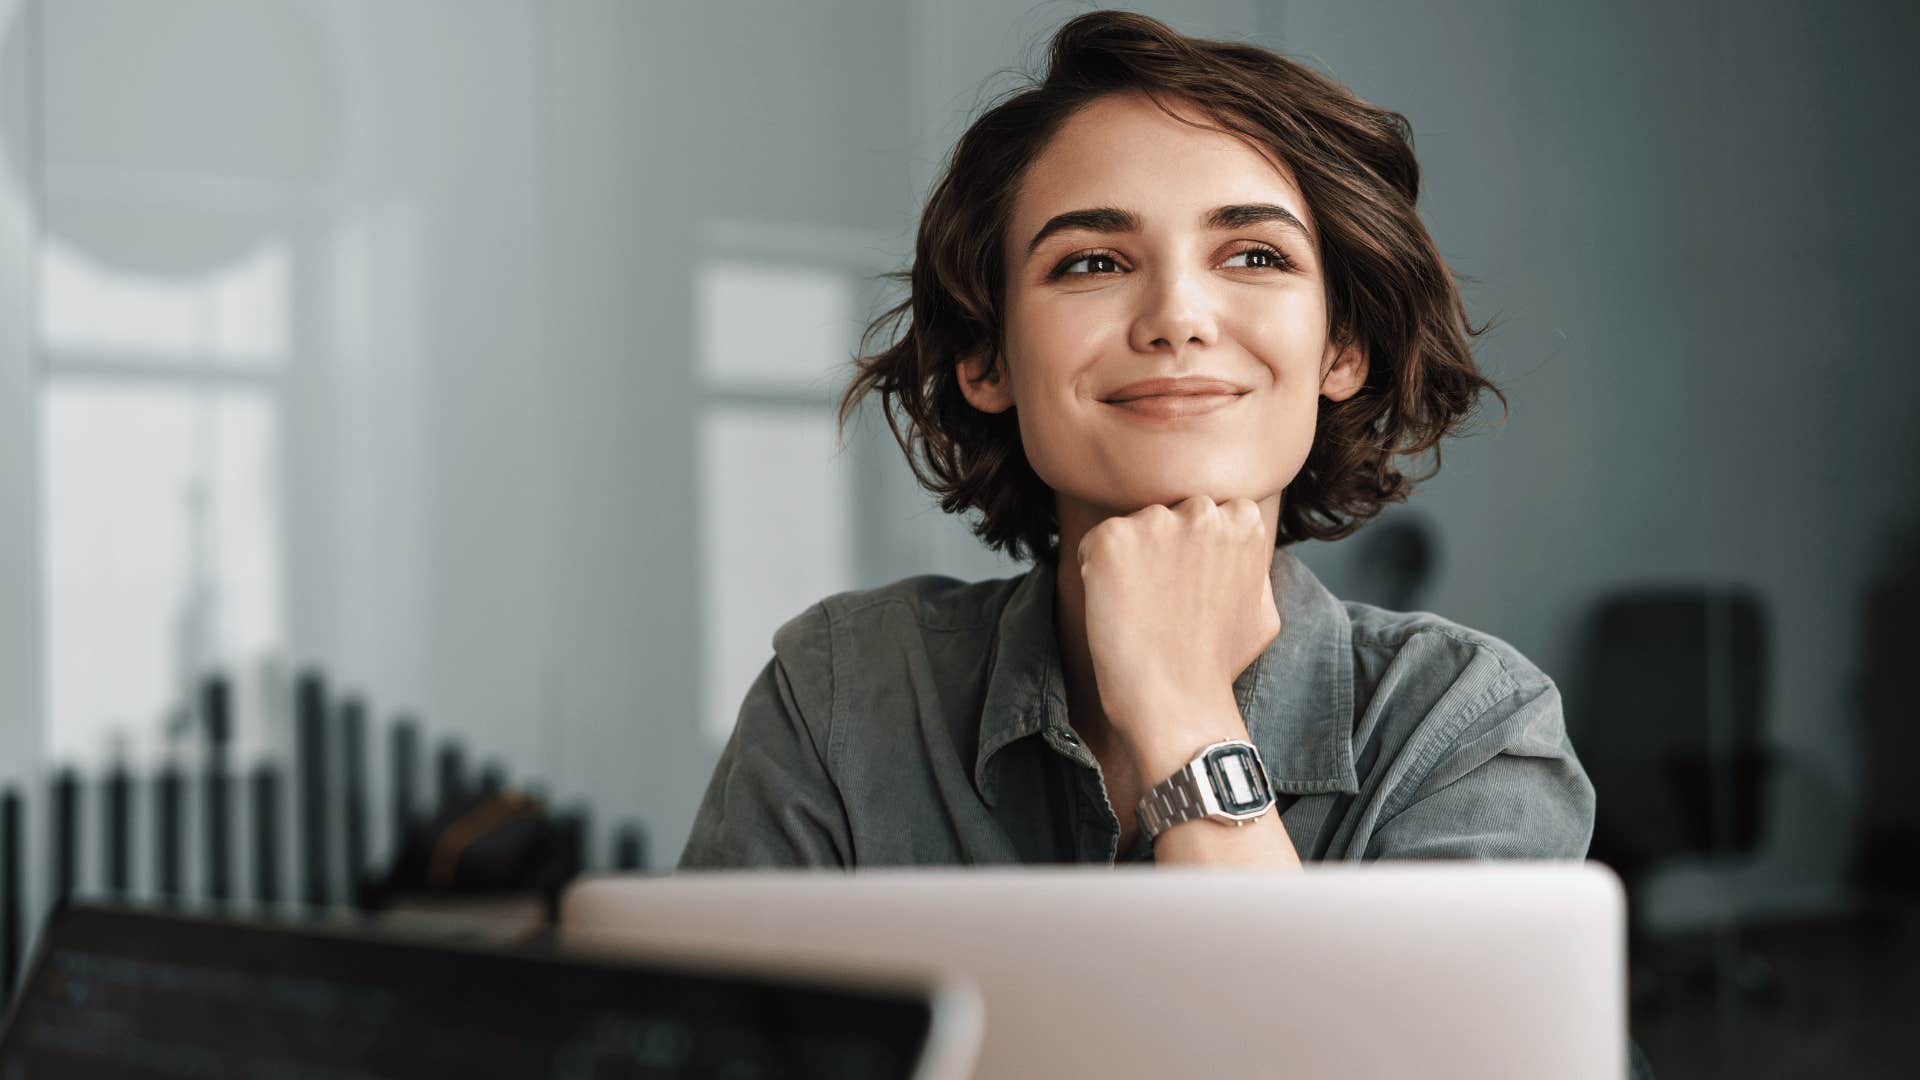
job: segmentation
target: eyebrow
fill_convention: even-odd
[[[1100,207],[1068,211],[1051,217],[1029,241],[1025,252],[1028,258],[1049,235],[1066,230],[1081,230],[1099,233],[1135,233],[1141,231],[1142,219],[1132,211],[1111,207]],[[1312,242],[1311,232],[1297,217],[1284,207],[1272,204],[1257,203],[1219,206],[1203,215],[1202,222],[1206,228],[1217,230],[1240,228],[1259,223],[1274,222],[1298,232],[1303,239]]]

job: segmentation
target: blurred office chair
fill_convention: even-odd
[[[1575,747],[1597,791],[1596,826],[1589,856],[1615,869],[1629,893],[1629,951],[1644,958],[1646,942],[1643,897],[1647,883],[1663,862],[1680,857],[1721,860],[1750,855],[1760,844],[1766,790],[1780,758],[1765,736],[1766,627],[1762,604],[1750,590],[1698,587],[1633,590],[1604,597],[1593,615],[1585,658],[1585,691],[1575,736]]]
[[[1854,885],[1868,896],[1909,904],[1920,898],[1920,801],[1912,798],[1912,764],[1920,755],[1920,724],[1915,724],[1910,666],[1920,651],[1920,629],[1912,615],[1920,606],[1920,521],[1889,534],[1883,568],[1869,585],[1863,598],[1860,673],[1857,689],[1865,743],[1861,841],[1853,867]]]

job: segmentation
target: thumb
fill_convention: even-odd
[[[1280,632],[1280,618],[1278,614],[1271,578],[1263,574],[1262,596],[1255,614],[1252,638],[1244,643],[1245,653],[1240,670],[1251,664],[1270,647]]]
[[[1281,621],[1278,611],[1271,575],[1262,574],[1263,594],[1261,612],[1265,625],[1272,627],[1275,636],[1279,633]],[[1268,637],[1267,643],[1271,643],[1272,638]]]

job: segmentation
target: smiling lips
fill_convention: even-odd
[[[1156,419],[1174,419],[1212,412],[1227,407],[1248,392],[1248,388],[1219,379],[1204,377],[1169,378],[1162,377],[1141,380],[1127,384],[1107,396],[1103,401],[1135,416]]]

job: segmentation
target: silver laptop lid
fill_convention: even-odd
[[[1626,1071],[1624,900],[1617,878],[1597,864],[1401,863],[1312,866],[1304,872],[1168,867],[969,868],[691,873],[649,878],[588,877],[563,902],[561,937],[592,945],[858,970],[960,972],[976,981],[984,997],[986,1021],[979,1076],[1454,1076],[1618,1080]]]

